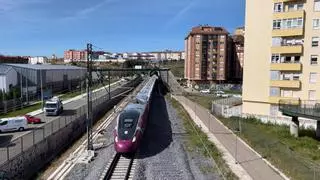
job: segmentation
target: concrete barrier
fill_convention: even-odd
[[[52,125],[45,124],[42,129],[35,131],[14,141],[14,145],[7,147],[8,157],[1,157],[7,161],[0,166],[0,173],[4,174],[9,179],[30,179],[42,168],[52,161],[56,156],[69,146],[77,139],[86,132],[86,118],[85,111],[80,110],[81,114],[74,115],[75,119],[69,122],[66,117],[62,117],[57,121],[53,121],[56,123],[49,123]],[[93,117],[94,123],[103,115],[122,99],[125,97],[123,96],[116,96],[121,93],[129,94],[133,89],[128,92],[128,88],[119,88],[111,92],[111,99],[107,98],[100,98],[96,102],[96,107],[93,108]],[[141,82],[141,78],[139,78],[126,84],[121,87],[136,87]],[[79,109],[86,109],[83,107],[79,107]],[[33,146],[28,147],[31,143]],[[5,150],[2,147],[0,150]]]

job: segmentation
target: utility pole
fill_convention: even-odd
[[[28,91],[28,81],[27,74],[25,78],[26,82],[26,98],[27,104],[29,104],[29,100]]]
[[[91,150],[93,149],[92,138],[92,95],[91,88],[90,90],[92,83],[92,44],[88,43],[87,46],[87,77],[86,81],[87,91],[87,136],[87,150]]]
[[[41,98],[42,106],[42,110],[44,107],[44,103],[43,100],[44,102],[43,93],[43,85],[42,74],[42,70],[40,70],[40,76],[41,90]]]

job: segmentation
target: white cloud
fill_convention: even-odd
[[[80,10],[74,13],[74,15],[66,17],[60,20],[65,21],[74,20],[78,19],[83,18],[87,15],[94,12],[95,11],[104,6],[107,4],[114,2],[116,0],[105,0],[97,4],[87,8],[83,9]]]
[[[178,12],[170,21],[169,20],[165,26],[167,28],[168,28],[174,24],[176,22],[180,20],[183,16],[184,15],[191,9],[196,5],[197,0],[191,0],[184,8],[179,11]]]

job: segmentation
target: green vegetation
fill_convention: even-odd
[[[37,110],[41,108],[41,103],[38,103],[27,107],[25,107],[19,110],[7,113],[7,114],[0,115],[0,118],[12,117],[24,115],[30,112]]]
[[[208,95],[194,94],[189,93],[186,97],[195,102],[196,102],[202,106],[208,109],[211,109],[212,101],[218,99],[219,99],[219,98]]]
[[[221,154],[212,142],[208,140],[208,138],[206,134],[202,132],[200,128],[194,124],[192,120],[186,111],[181,104],[177,101],[173,99],[167,98],[168,102],[169,100],[173,106],[176,110],[180,118],[183,119],[183,123],[186,130],[189,136],[187,146],[187,150],[190,151],[196,152],[200,152],[206,157],[212,157],[219,168],[222,172],[224,177],[227,179],[238,179],[236,175],[230,170],[228,166],[223,159]],[[206,172],[204,173],[210,172],[207,167],[200,167],[201,171]],[[217,173],[217,168],[218,167],[214,166],[215,170]]]
[[[225,93],[230,94],[240,94],[241,96],[242,92],[241,91],[233,90],[223,90]]]
[[[184,77],[184,61],[163,61],[160,65],[160,67],[165,68],[170,68],[171,71],[175,77],[182,78]]]
[[[287,175],[293,179],[319,179],[320,175],[320,142],[316,140],[314,130],[299,130],[300,137],[296,138],[290,135],[289,128],[290,127],[271,124],[263,124],[260,120],[252,118],[245,119],[236,117],[230,118],[225,118],[219,117],[219,120],[232,130],[239,130],[239,119],[241,123],[241,133],[240,137],[274,165]],[[207,96],[198,97],[186,96],[191,100],[199,104],[208,109],[210,109],[209,103],[212,101],[206,100]]]
[[[233,118],[219,118],[223,123],[231,129],[238,129],[239,125],[239,119],[241,122],[241,138],[245,140],[248,144],[256,150],[263,156],[272,162],[277,167],[281,169],[286,174],[294,179],[313,179],[315,174],[319,179],[320,175],[320,142],[315,139],[315,134],[314,130],[301,130],[299,139],[290,135],[289,127],[270,124],[265,124],[256,119],[252,118],[244,119],[235,117]]]

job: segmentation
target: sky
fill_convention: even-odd
[[[231,34],[236,27],[244,26],[245,0],[0,0],[0,54],[9,55],[38,56],[50,56],[55,53],[58,57],[63,57],[63,52],[68,49],[85,49],[87,43],[92,43],[94,46],[94,50],[102,50],[110,52],[129,52],[156,51],[168,49],[177,50],[184,50],[184,39],[192,27],[205,24],[225,27]]]

